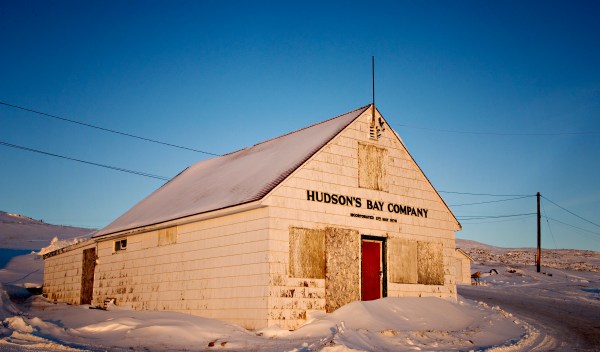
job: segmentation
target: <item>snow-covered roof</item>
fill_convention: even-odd
[[[226,155],[201,161],[189,167],[130,209],[106,227],[98,231],[96,237],[191,216],[260,200],[365,111],[369,105],[325,121]]]
[[[456,248],[455,252],[460,254],[464,257],[468,259],[469,261],[473,262],[473,258],[470,255],[460,248]]]

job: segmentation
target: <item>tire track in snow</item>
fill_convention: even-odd
[[[569,299],[569,292],[563,292],[563,296],[550,297],[539,295],[532,295],[532,288],[521,289],[517,287],[509,287],[459,286],[458,293],[466,298],[484,302],[492,306],[498,306],[533,326],[540,331],[540,336],[534,342],[535,346],[529,346],[527,350],[545,351],[550,350],[591,351],[600,351],[600,304],[578,301]],[[545,289],[548,287],[540,287],[540,293]]]

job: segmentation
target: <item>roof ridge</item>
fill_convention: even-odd
[[[138,228],[252,202],[263,198],[341,132],[360,117],[372,105],[367,105],[328,119],[222,156],[202,160],[190,166],[139,202],[97,233],[98,237],[121,231]]]
[[[326,123],[330,121],[355,112],[362,109],[365,109],[371,106],[371,104],[369,104],[355,109],[333,117],[323,121],[318,122],[308,126],[286,133],[282,135],[265,140],[244,148],[221,155],[222,156],[228,156],[265,143],[285,137],[313,127],[322,124]]]

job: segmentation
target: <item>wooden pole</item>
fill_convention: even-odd
[[[537,192],[537,254],[536,259],[537,271],[539,274],[541,267],[541,222],[540,201],[540,192]]]

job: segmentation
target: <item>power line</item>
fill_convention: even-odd
[[[398,125],[398,126],[417,129],[437,132],[452,133],[462,134],[481,135],[508,136],[550,136],[573,135],[600,135],[600,131],[571,131],[539,133],[525,133],[503,132],[495,132],[473,131],[463,131],[457,130],[439,129],[413,126],[402,124]]]
[[[538,213],[523,213],[521,214],[499,215],[476,215],[458,216],[459,220],[464,221],[472,220],[491,219],[502,218],[513,217],[524,216],[535,215]]]
[[[507,197],[532,197],[535,195],[522,195],[524,194],[514,195],[515,194],[509,195],[490,194],[480,193],[458,192],[452,191],[446,191],[438,190],[439,193],[456,194],[464,195],[483,196]]]
[[[559,248],[558,247],[551,228],[550,225],[547,215],[547,214],[544,203],[542,202],[540,202],[542,207],[543,212],[544,212],[547,223],[548,229],[552,238],[553,241],[555,245],[555,248]]]
[[[548,219],[562,224],[567,226],[581,230],[592,234],[600,236],[600,233],[599,233],[592,231],[579,227],[566,223],[556,219],[549,217],[545,217]]]
[[[461,224],[462,223],[470,225],[484,224],[497,223],[508,222],[515,221],[519,221],[524,219],[507,218],[509,219],[497,220],[490,221],[474,222],[469,221],[472,220],[478,220],[476,219],[471,219],[461,220]],[[466,221],[468,222],[463,222]]]
[[[140,136],[124,132],[122,132],[102,127],[78,121],[50,114],[43,112],[20,106],[15,105],[0,101],[0,104],[17,109],[56,119],[63,121],[72,123],[104,131],[138,139],[150,142],[168,146],[181,149],[192,151],[215,156],[221,156],[217,154],[192,148],[181,146],[170,143],[160,141],[153,139]]]
[[[20,278],[17,279],[9,282],[5,282],[5,284],[11,284],[17,282],[21,280],[23,280],[33,274],[37,272],[42,269],[37,269],[33,271]]]
[[[167,181],[171,178],[166,177],[143,172],[139,171],[131,170],[113,166],[92,162],[60,155],[39,150],[26,147],[0,141],[0,145],[37,153],[78,162],[101,167],[123,172],[129,173],[133,174]]]
[[[500,200],[492,201],[481,202],[471,203],[459,204],[451,205],[449,206],[455,207],[473,205],[484,204],[502,202],[521,199],[532,197],[534,196],[532,195],[525,195],[527,196],[523,196],[514,198]]]
[[[555,205],[560,208],[564,210],[574,216],[575,216],[580,219],[590,223],[598,227],[600,227],[600,225],[597,224],[576,214],[561,206],[544,196],[542,196],[542,197]]]

